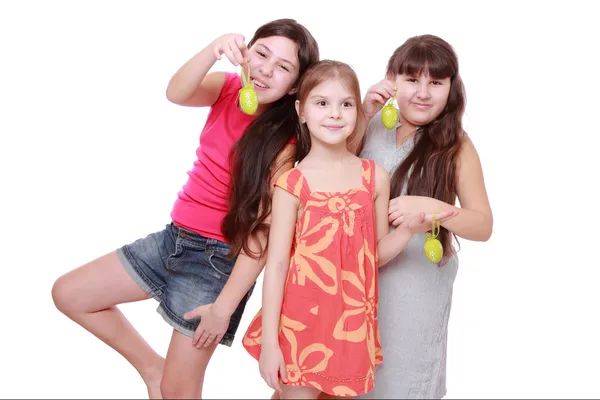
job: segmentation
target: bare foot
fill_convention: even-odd
[[[142,377],[147,387],[149,399],[162,399],[161,388],[160,389],[163,372],[164,364],[164,359],[161,358],[159,364],[153,369],[146,372]]]

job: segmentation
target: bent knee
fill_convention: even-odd
[[[51,293],[52,295],[53,301],[57,309],[63,313],[67,314],[74,311],[74,306],[75,302],[73,300],[74,291],[73,286],[67,276],[63,275],[56,280],[53,285]]]

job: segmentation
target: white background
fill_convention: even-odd
[[[168,224],[171,206],[190,169],[207,110],[179,107],[168,102],[164,94],[169,79],[181,64],[222,33],[241,32],[249,40],[257,27],[274,18],[292,17],[305,24],[319,42],[322,56],[348,62],[358,73],[363,91],[384,76],[386,62],[393,50],[413,34],[434,33],[451,42],[458,54],[467,93],[466,127],[480,155],[494,215],[494,234],[486,244],[463,241],[450,325],[448,364],[448,398],[598,398],[599,357],[598,288],[600,261],[597,240],[598,201],[591,193],[599,183],[597,160],[599,127],[598,19],[589,1],[444,3],[424,1],[371,1],[350,6],[348,1],[255,2],[153,1],[0,1],[0,204],[2,271],[0,349],[0,396],[7,398],[144,398],[147,390],[133,368],[116,353],[58,312],[53,305],[50,293],[54,279],[71,269]],[[205,398],[264,398],[271,393],[259,376],[256,362],[241,348],[241,336],[260,305],[261,278],[232,348],[220,348],[208,368],[204,393]],[[158,352],[165,354],[172,331],[155,312],[158,303],[152,300],[121,308]],[[225,60],[213,68],[235,71]]]

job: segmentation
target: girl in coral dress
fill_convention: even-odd
[[[243,347],[258,360],[262,378],[284,398],[316,398],[323,393],[338,396],[356,396],[370,391],[374,385],[374,368],[383,361],[377,319],[377,268],[397,255],[416,233],[430,229],[432,215],[415,214],[393,231],[389,232],[388,213],[390,183],[387,171],[370,160],[358,158],[348,148],[357,145],[353,140],[365,125],[358,80],[352,68],[342,62],[323,60],[307,71],[300,84],[296,106],[302,127],[299,142],[309,152],[296,167],[282,174],[275,184],[264,280],[262,309],[251,323],[243,339]]]

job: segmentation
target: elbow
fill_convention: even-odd
[[[181,105],[185,102],[181,95],[177,90],[177,89],[172,87],[174,86],[170,83],[166,90],[166,97],[170,102],[175,104],[177,105]]]
[[[486,217],[482,224],[482,229],[480,233],[476,239],[474,240],[482,242],[487,242],[491,237],[493,230],[493,219],[490,215],[489,217]]]
[[[481,236],[476,240],[482,242],[486,242],[490,239],[492,234],[492,230],[490,229],[481,234]]]
[[[177,76],[173,76],[170,81],[166,89],[166,93],[165,94],[167,99],[171,102],[177,105],[185,105],[189,99],[189,95],[187,95],[185,89],[178,81]]]

